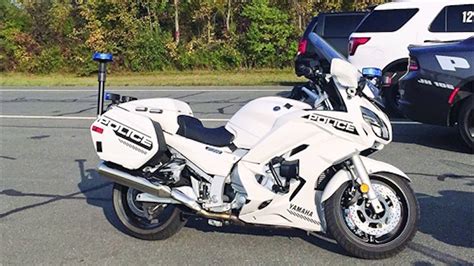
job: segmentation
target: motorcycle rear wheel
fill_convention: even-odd
[[[379,199],[384,207],[384,211],[380,214],[375,214],[370,206],[365,199],[360,198],[355,202],[350,199],[352,184],[349,182],[339,188],[327,201],[325,205],[325,214],[327,223],[328,231],[343,248],[352,255],[360,258],[369,259],[381,259],[391,257],[402,251],[415,235],[419,218],[419,205],[412,189],[406,180],[399,176],[387,173],[372,175],[370,177]]]
[[[115,183],[114,182],[112,198],[115,213],[120,222],[124,227],[127,233],[134,237],[145,240],[164,240],[176,234],[185,224],[187,220],[183,218],[181,210],[175,206],[170,204],[149,204],[148,206],[136,201],[136,194],[141,192],[134,189]],[[145,215],[145,211],[157,208],[152,214]]]

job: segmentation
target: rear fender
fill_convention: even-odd
[[[403,172],[399,169],[389,164],[379,161],[362,156],[361,157],[362,161],[369,175],[382,172],[391,173],[400,176],[404,178],[410,182],[410,178]],[[321,199],[321,203],[325,201],[331,197],[337,189],[345,183],[351,180],[351,174],[347,170],[343,169],[335,174],[328,183],[324,189]]]

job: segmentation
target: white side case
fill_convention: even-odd
[[[132,101],[121,104],[120,107],[127,109],[131,112],[146,116],[155,121],[160,123],[163,131],[173,134],[177,132],[179,126],[177,122],[177,116],[182,115],[193,116],[193,113],[191,109],[188,104],[182,101],[169,98],[153,98],[151,99],[145,99]]]
[[[98,118],[91,126],[91,134],[97,153],[102,160],[115,163],[131,170],[138,169],[151,159],[159,150],[159,143],[155,126],[148,117],[136,114],[125,110],[118,107],[114,107]],[[162,144],[165,140],[161,140]],[[162,134],[162,132],[157,133]]]

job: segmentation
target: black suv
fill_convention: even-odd
[[[302,76],[302,66],[313,67],[317,62],[315,50],[307,39],[307,36],[312,32],[314,32],[325,39],[327,42],[343,55],[347,57],[348,40],[350,35],[355,29],[367,14],[367,12],[340,12],[338,13],[320,13],[318,16],[314,17],[307,27],[298,45],[298,52],[295,61],[295,72],[297,76]]]

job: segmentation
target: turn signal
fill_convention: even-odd
[[[366,194],[369,190],[369,186],[367,184],[363,183],[364,184],[361,184],[359,188],[360,192]]]

